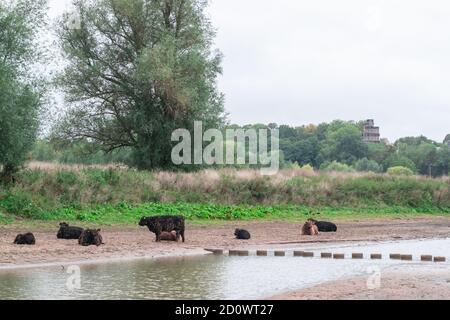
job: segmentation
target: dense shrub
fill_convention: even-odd
[[[410,169],[405,167],[399,166],[395,166],[397,167],[392,167],[388,169],[387,173],[391,175],[399,175],[410,176],[414,174],[414,172]]]
[[[376,162],[377,161],[366,159],[368,158],[364,158],[362,159],[357,161],[354,166],[355,170],[361,172],[370,172],[379,173],[383,172],[383,167]]]
[[[334,161],[330,163],[325,163],[321,166],[321,170],[328,172],[354,172],[355,170],[350,166],[346,164],[337,162],[338,161]]]

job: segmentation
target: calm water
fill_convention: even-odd
[[[5,271],[0,271],[0,299],[193,299],[256,299],[308,287],[329,281],[337,280],[360,275],[369,275],[368,269],[375,266],[383,270],[390,268],[411,268],[450,269],[448,264],[437,265],[433,263],[391,261],[387,259],[381,261],[323,260],[319,258],[309,259],[288,257],[246,257],[206,256],[197,257],[96,264],[81,266],[81,288],[73,291],[67,289],[66,284],[70,276],[67,272],[67,267],[54,267]],[[341,253],[359,252],[364,253],[379,253],[430,254],[450,257],[450,240],[428,240],[426,241],[407,241],[398,243],[335,245],[319,245],[294,249],[310,249],[317,254],[322,251]]]

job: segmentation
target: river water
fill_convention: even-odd
[[[71,265],[0,271],[0,299],[99,299],[103,300],[118,299],[257,299],[309,287],[330,281],[338,280],[365,275],[369,278],[373,273],[394,269],[414,270],[416,268],[435,270],[437,268],[450,270],[448,262],[443,264],[418,262],[418,257],[423,254],[450,257],[450,239],[440,240],[407,241],[380,243],[325,244],[297,247],[279,247],[288,252],[286,257],[257,257],[253,255],[247,257],[209,256],[174,258],[167,258],[155,260],[140,260],[70,266]],[[348,257],[352,252],[368,254],[373,253],[382,253],[387,257],[380,261],[362,260],[339,260],[319,259],[320,252],[346,253]],[[388,260],[388,253],[415,254],[415,261],[407,262]],[[293,258],[291,250],[310,250],[315,252],[317,258]]]

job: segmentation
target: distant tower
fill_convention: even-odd
[[[380,143],[380,128],[375,126],[375,123],[373,119],[370,119],[365,122],[363,130],[363,138],[364,142],[369,143]]]

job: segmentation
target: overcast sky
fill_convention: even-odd
[[[394,140],[403,136],[414,136],[422,134],[441,142],[450,129],[450,2],[443,0],[420,1],[416,0],[314,0],[212,0],[208,12],[217,33],[216,45],[224,54],[224,73],[219,82],[220,90],[226,94],[226,108],[232,123],[271,123],[297,125],[326,122],[334,119],[355,120],[374,118],[381,127],[382,136]],[[66,8],[70,0],[50,0],[52,17],[59,14]]]

